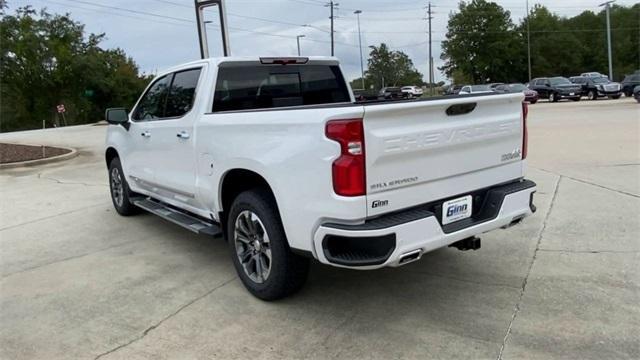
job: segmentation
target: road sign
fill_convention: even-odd
[[[57,112],[61,114],[65,113],[66,111],[65,106],[62,104],[58,105],[57,106]]]

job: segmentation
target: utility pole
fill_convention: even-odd
[[[362,12],[361,10],[357,10],[353,13],[357,16],[358,31],[359,43],[360,57],[361,71],[362,89],[365,90],[364,66],[363,56],[362,41],[361,32],[360,19],[360,15]]]
[[[335,20],[334,10],[340,5],[332,0],[330,0],[329,3],[325,4],[325,7],[329,7],[330,9],[331,31],[331,56],[335,56],[335,52],[334,27],[334,18]]]
[[[431,2],[429,2],[428,7],[428,14],[427,18],[428,22],[428,32],[429,54],[429,81],[430,95],[434,96],[433,82],[433,78],[434,74],[433,67],[432,44],[432,22],[433,16],[432,18]]]
[[[606,16],[607,35],[608,49],[609,74],[609,79],[613,82],[613,71],[612,56],[611,35],[610,12],[610,4],[616,1],[615,0],[611,0],[606,2],[599,5],[600,7],[605,6]]]
[[[532,78],[532,68],[531,57],[530,26],[530,17],[529,2],[530,1],[526,0],[526,7],[527,15],[526,19],[527,23],[527,41],[528,63],[528,75],[529,83],[531,82]]]
[[[300,39],[306,37],[306,35],[298,35],[296,36],[297,44],[297,48],[298,56],[301,56],[301,50],[300,43]]]

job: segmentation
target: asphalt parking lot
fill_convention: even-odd
[[[478,252],[462,252],[447,248],[426,255],[422,261],[401,268],[367,272],[341,270],[314,264],[307,286],[297,296],[269,304],[251,297],[237,278],[224,241],[198,236],[148,214],[126,219],[116,215],[110,201],[102,149],[105,126],[84,126],[0,135],[1,142],[71,146],[79,150],[80,156],[62,163],[1,171],[0,189],[0,359],[83,359],[326,358],[551,359],[640,359],[640,145],[640,106],[628,98],[615,101],[540,103],[530,107],[529,177],[538,183],[537,213],[519,226],[486,234]]]

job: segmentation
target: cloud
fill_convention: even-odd
[[[71,13],[73,18],[85,24],[88,32],[107,34],[104,46],[121,48],[138,63],[143,71],[150,72],[199,58],[195,14],[192,0],[147,0],[141,1],[109,0],[9,0],[10,10],[22,6],[46,7],[53,13]],[[329,10],[320,0],[227,0],[228,21],[231,28],[231,46],[233,55],[292,55],[297,53],[295,35],[306,35],[301,41],[303,55],[330,55]],[[361,24],[365,63],[369,46],[385,42],[395,50],[401,50],[409,55],[420,72],[427,76],[428,56],[425,0],[340,0],[336,22],[336,56],[340,58],[348,78],[360,77],[360,55],[358,45],[357,20],[353,10],[362,9]],[[433,0],[433,55],[436,67],[442,66],[440,42],[444,38],[449,13],[458,9],[455,1]],[[541,3],[560,15],[573,16],[585,10],[598,11],[599,0],[565,0],[561,2],[553,0],[531,1],[530,5]],[[514,22],[518,22],[526,13],[525,0],[498,0],[500,5],[511,11]],[[213,23],[209,31],[214,57],[222,53]],[[617,0],[619,5],[633,5],[635,0]],[[436,70],[436,82],[445,77]],[[261,21],[256,18],[267,19],[274,22]]]

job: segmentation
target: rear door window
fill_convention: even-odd
[[[292,106],[327,104],[350,102],[350,96],[343,77],[338,66],[318,65],[248,65],[232,65],[219,67],[212,112],[276,108]]]

